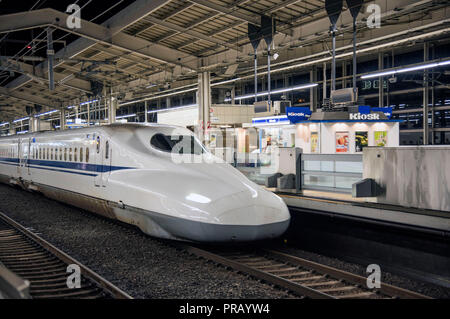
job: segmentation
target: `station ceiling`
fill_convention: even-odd
[[[111,87],[113,92],[125,94],[125,100],[131,100],[158,93],[169,86],[174,87],[196,83],[199,71],[211,71],[215,80],[250,74],[253,61],[253,52],[247,36],[248,23],[259,25],[261,14],[274,17],[277,22],[277,31],[274,47],[282,58],[276,62],[283,66],[290,66],[299,57],[322,53],[329,56],[329,24],[323,0],[199,0],[110,1],[110,7],[104,7],[105,2],[93,0],[47,1],[17,1],[7,0],[0,3],[0,122],[7,121],[26,115],[25,106],[42,105],[44,110],[63,107],[84,100],[97,93],[100,85]],[[378,30],[367,29],[363,14],[358,25],[358,36],[360,40],[379,38],[397,32],[398,38],[385,38],[384,43],[423,33],[448,29],[448,23],[436,23],[449,18],[449,1],[424,0],[416,1],[367,1],[365,5],[379,2],[383,10],[383,23],[387,26]],[[53,34],[55,53],[55,88],[51,91],[48,86],[47,31],[50,26],[54,30]],[[72,2],[81,6],[81,29],[71,29],[66,26],[67,15],[65,11]],[[351,33],[349,15],[343,14],[339,23],[341,31],[340,46],[351,44]],[[260,60],[264,61],[264,46],[260,46]],[[425,24],[430,25],[427,29],[413,29]]]

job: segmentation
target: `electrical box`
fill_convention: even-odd
[[[356,93],[353,88],[346,88],[344,89],[336,90],[331,92],[331,103],[334,105],[340,105],[347,104],[356,103],[358,99],[358,93],[356,89]]]
[[[273,110],[275,115],[286,114],[286,108],[291,106],[291,101],[273,101]]]
[[[254,113],[263,113],[270,112],[270,105],[268,101],[259,101],[254,103]]]

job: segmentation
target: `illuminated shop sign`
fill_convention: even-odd
[[[384,108],[377,107],[363,106],[359,106],[358,109],[358,113],[350,113],[349,115],[349,119],[352,120],[366,120],[373,121],[380,120],[380,116],[379,113],[371,113],[374,112],[383,112],[389,120],[392,116],[392,108],[390,107],[382,107]]]
[[[380,115],[376,113],[367,114],[355,113],[350,113],[349,116],[350,120],[380,120]]]
[[[393,111],[393,108],[391,107],[384,107],[382,108],[378,107],[374,107],[373,106],[372,111],[377,112],[382,112],[386,115],[388,119],[391,119]]]
[[[294,124],[303,121],[307,120],[311,117],[312,111],[307,107],[287,107],[286,109],[286,113],[288,118],[290,122]]]
[[[252,124],[253,126],[260,125],[283,125],[290,124],[290,123],[289,119],[285,116],[276,116],[274,117],[255,118],[252,120]]]

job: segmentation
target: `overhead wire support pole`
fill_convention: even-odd
[[[332,80],[331,87],[331,91],[335,91],[336,89],[336,25],[333,25],[331,30],[332,34],[332,67],[331,74]]]
[[[258,63],[257,60],[257,49],[255,49],[254,64],[254,77],[255,93],[255,101],[256,103],[258,99],[257,96],[258,90],[258,86],[257,73],[258,75],[257,68]]]
[[[357,25],[356,27],[357,21],[356,17],[354,17],[353,20],[353,89],[356,95],[357,88],[356,84],[357,68],[356,48],[356,43],[357,39],[356,35],[357,31]]]
[[[271,104],[271,57],[270,44],[268,47],[268,99],[269,107]]]
[[[47,28],[47,47],[48,67],[48,74],[49,86],[49,90],[52,91],[55,89],[54,76],[53,67],[54,69],[54,58],[55,52],[53,46],[53,31],[55,31],[51,28]]]
[[[350,11],[351,15],[353,19],[353,90],[356,98],[358,91],[356,79],[357,73],[357,44],[356,46],[357,40],[357,18],[361,10],[364,0],[346,0],[347,6]]]

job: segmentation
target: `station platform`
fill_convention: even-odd
[[[430,210],[368,202],[365,198],[353,198],[351,194],[309,190],[304,190],[299,193],[294,193],[273,189],[268,189],[280,196],[291,209],[306,211],[310,213],[325,213],[339,215],[373,222],[395,224],[401,227],[412,227],[426,232],[443,233],[450,232],[450,212]]]

